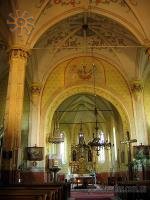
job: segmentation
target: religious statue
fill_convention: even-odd
[[[76,153],[76,152],[77,151],[73,150],[72,155],[72,160],[75,161],[76,161],[76,155],[77,157]]]
[[[92,153],[90,148],[88,151],[88,161],[91,162],[92,162]]]

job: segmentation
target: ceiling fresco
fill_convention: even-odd
[[[40,8],[43,4],[47,4],[46,5],[45,9],[47,9],[56,5],[67,6],[73,6],[71,7],[79,6],[81,4],[81,0],[57,0],[59,1],[53,0],[38,0],[40,1],[36,2],[35,6],[38,8]],[[87,4],[90,5],[98,6],[98,5],[102,4],[106,5],[113,4],[117,4],[121,6],[122,7],[127,7],[129,9],[131,8],[129,7],[127,2],[124,0],[87,0]],[[138,4],[138,0],[129,0],[129,3],[133,6],[137,6]]]
[[[33,48],[33,52],[37,54],[38,65],[42,66],[42,69],[40,66],[41,71],[39,74],[41,80],[43,75],[43,71],[45,68],[46,75],[51,66],[55,66],[58,61],[59,63],[62,59],[66,58],[79,55],[94,55],[99,54],[103,55],[106,59],[113,60],[114,63],[123,67],[124,63],[121,62],[120,56],[124,56],[129,60],[131,60],[130,56],[136,55],[136,51],[140,44],[134,35],[127,29],[117,22],[105,16],[87,12],[82,12],[82,13],[74,15],[63,20],[53,26],[46,31],[37,42]],[[127,65],[130,67],[130,64]],[[127,49],[130,48],[130,50]]]
[[[138,10],[143,8],[141,2],[134,0],[87,0],[87,8],[84,0],[37,0],[32,1],[28,0],[12,1],[10,4],[9,0],[4,1],[0,10],[0,23],[2,28],[0,30],[2,38],[0,36],[0,54],[1,66],[0,73],[3,73],[7,69],[8,64],[4,63],[7,57],[7,53],[3,51],[7,49],[7,45],[3,42],[6,38],[8,45],[12,37],[12,33],[11,28],[8,23],[11,17],[16,15],[20,18],[13,18],[17,20],[24,18],[27,20],[29,16],[35,19],[32,28],[36,36],[41,27],[48,23],[48,20],[52,19],[56,12],[55,18],[59,17],[64,12],[70,12],[69,9],[77,9],[81,6],[83,13],[75,14],[77,12],[72,12],[72,16],[68,17],[64,19],[60,18],[59,22],[52,26],[49,24],[47,31],[40,37],[39,33],[39,40],[35,43],[34,47],[30,49],[30,55],[27,70],[27,75],[31,82],[41,82],[44,78],[45,74],[49,73],[49,70],[55,66],[60,62],[73,57],[74,56],[86,55],[87,56],[93,55],[109,60],[112,64],[116,66],[126,75],[131,74],[129,78],[133,78],[137,60],[139,57],[135,55],[143,45],[138,41],[139,37],[138,32],[144,33],[145,28],[142,16],[148,14],[145,12],[140,15]],[[134,36],[129,30],[114,19],[118,19],[114,16],[117,15],[120,22],[127,24],[129,21],[129,27],[135,34]],[[31,32],[28,36],[28,30],[24,27],[19,34],[26,35],[25,40],[32,35]],[[101,9],[107,11],[102,14],[101,10],[98,14],[96,14],[94,8]],[[111,12],[110,17],[115,17],[113,19],[103,15]],[[19,35],[15,34],[19,41],[24,38]],[[33,42],[31,36],[31,42],[29,38],[29,43]],[[142,21],[138,20],[139,16]],[[148,4],[144,8],[148,8]],[[23,21],[15,21],[19,23]],[[16,33],[18,31],[15,27]],[[143,18],[147,20],[147,17]],[[131,73],[128,73],[129,69]],[[54,12],[54,14],[50,14]],[[144,48],[143,52],[145,52]]]
[[[107,17],[104,16],[91,13],[82,13],[68,18],[62,21],[55,25],[46,32],[35,45],[35,48],[48,48],[55,49],[59,47],[60,48],[81,48],[84,42],[84,36],[86,36],[87,43],[87,47],[108,47],[131,46],[138,46],[139,44],[138,40],[135,38],[133,34],[126,29],[120,24]],[[86,26],[86,35],[84,35],[84,26]]]

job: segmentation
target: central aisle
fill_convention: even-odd
[[[115,198],[114,192],[112,187],[107,187],[105,188],[89,189],[72,189],[71,192],[71,198],[70,196],[69,200],[114,200]]]

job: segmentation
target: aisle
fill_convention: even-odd
[[[97,200],[113,200],[114,198],[114,192],[112,191],[106,191],[99,189],[85,189],[79,190],[80,189],[76,190],[72,190],[71,192],[71,196],[69,200],[94,200],[92,199]]]

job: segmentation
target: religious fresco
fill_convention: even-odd
[[[63,49],[71,47],[71,48],[80,49],[84,42],[83,37],[84,34],[83,31],[84,20],[86,20],[87,29],[86,33],[87,43],[87,48],[95,47],[101,48],[122,46],[137,46],[140,44],[139,43],[135,37],[126,29],[120,24],[107,17],[100,15],[95,14],[81,13],[82,14],[75,15],[66,19],[55,25],[48,30],[42,36],[37,43],[36,42],[35,48],[50,48],[59,51],[59,48],[63,50]]]
[[[9,15],[7,21],[8,26],[10,31],[13,32],[17,32],[18,36],[23,36],[21,35],[25,34],[29,35],[31,32],[31,31],[34,27],[34,22],[33,24],[34,19],[28,11],[24,11],[22,12],[21,10],[17,10],[16,9],[15,14],[11,13]]]
[[[82,2],[82,0],[39,0],[39,1],[36,5],[36,7],[40,8],[43,5],[41,4],[46,4],[47,9],[48,8],[56,5],[66,6],[70,6],[74,7],[80,5]],[[120,6],[124,6],[124,7],[128,5],[126,2],[127,1],[121,0],[87,0],[87,4],[92,5],[93,5],[97,6],[101,4],[105,4],[108,5],[112,3],[116,3],[120,5]],[[138,2],[137,0],[129,0],[129,3],[133,6],[137,6]]]
[[[92,63],[93,61],[91,57],[83,57],[85,56],[71,60],[68,64],[65,69],[65,86],[77,85],[82,84],[93,84],[93,65]],[[106,79],[105,70],[101,62],[98,62],[96,59],[94,62],[95,66],[96,76],[96,85],[105,85],[106,83]],[[70,78],[71,76],[71,80]]]

